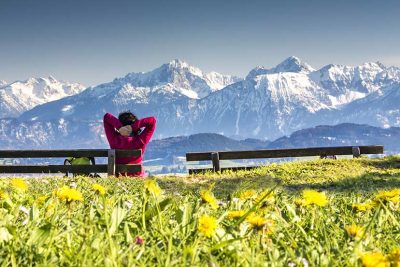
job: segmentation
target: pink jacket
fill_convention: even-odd
[[[131,126],[133,131],[135,132],[141,128],[145,128],[140,134],[130,137],[126,137],[119,134],[116,130],[123,126],[119,120],[110,113],[106,113],[103,119],[105,132],[111,149],[142,149],[142,154],[140,157],[136,157],[116,158],[116,164],[141,164],[142,160],[146,147],[150,140],[154,132],[156,125],[156,121],[155,117],[149,117],[141,119],[136,120]],[[142,166],[142,171],[135,173],[124,173],[124,175],[133,176],[144,176],[144,171]]]

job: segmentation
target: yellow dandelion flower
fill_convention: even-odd
[[[229,211],[227,217],[230,219],[237,219],[243,216],[246,212],[246,211],[239,210],[237,211]]]
[[[2,191],[0,189],[0,200],[5,200],[9,198],[8,194],[6,193],[8,192]]]
[[[144,186],[147,190],[149,192],[154,196],[156,197],[160,195],[162,191],[155,180],[151,180],[149,179],[144,182]]]
[[[400,265],[400,248],[396,248],[398,249],[393,250],[389,255],[388,257],[390,262],[391,262],[391,266],[399,267]]]
[[[207,190],[202,190],[200,193],[201,197],[203,201],[204,202],[209,204],[213,209],[217,209],[218,207],[218,202],[217,200],[214,196],[211,191]]]
[[[356,203],[352,204],[353,211],[354,210],[358,212],[363,212],[369,210],[373,208],[373,205],[370,203]]]
[[[207,215],[203,215],[199,218],[198,225],[198,231],[202,234],[207,237],[210,237],[214,235],[218,226],[216,218]]]
[[[81,193],[77,190],[73,188],[70,188],[66,186],[61,187],[63,188],[58,189],[56,193],[59,199],[68,203],[72,202],[73,201],[83,201],[83,197]]]
[[[364,267],[388,267],[391,265],[390,264],[385,255],[380,252],[369,252],[362,255],[361,256],[361,260]]]
[[[294,202],[299,205],[306,206],[314,204],[321,207],[325,206],[328,202],[327,198],[324,192],[320,192],[313,190],[304,190],[302,194],[303,195],[302,199],[298,199]]]
[[[105,187],[102,186],[102,185],[95,183],[97,184],[93,184],[92,186],[92,190],[96,192],[94,193],[101,195],[105,195],[106,191]]]
[[[345,227],[345,229],[349,237],[354,238],[359,238],[363,235],[364,231],[363,227],[361,227],[355,224],[353,224]]]
[[[252,198],[256,196],[256,191],[254,190],[248,190],[241,192],[239,196],[240,199],[242,200],[246,200]]]
[[[12,179],[10,182],[11,185],[14,189],[22,191],[26,191],[28,189],[28,185],[23,179],[17,178],[16,179]]]

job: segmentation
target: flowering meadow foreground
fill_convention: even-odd
[[[279,164],[274,164],[247,172],[212,174],[183,177],[160,177],[143,180],[110,178],[106,179],[85,177],[25,179],[12,177],[0,179],[0,266],[218,266],[400,266],[400,157],[389,157],[381,159],[358,159],[320,160]]]

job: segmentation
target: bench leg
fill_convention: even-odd
[[[213,166],[213,172],[218,172],[222,169],[220,167],[219,154],[218,152],[215,152],[211,153],[212,162]]]
[[[360,152],[360,148],[358,147],[352,147],[353,158],[355,158],[360,157],[361,153]]]
[[[115,176],[115,156],[116,154],[114,149],[110,149],[109,151],[108,149],[108,176]]]

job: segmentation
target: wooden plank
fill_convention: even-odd
[[[296,157],[316,156],[325,155],[353,155],[352,146],[348,146],[346,147],[326,147],[304,148],[288,149],[268,150],[246,151],[232,151],[220,152],[220,160],[239,159],[244,159],[267,158],[273,158]],[[371,149],[365,149],[366,152],[370,153],[375,150]]]
[[[108,149],[76,149],[74,150],[0,150],[0,158],[42,158],[65,157],[108,157]],[[141,148],[136,150],[116,150],[117,157],[134,157],[141,156]]]
[[[188,152],[190,153],[186,153],[186,161],[198,161],[211,160],[211,153],[213,152]]]
[[[142,168],[143,167],[139,164],[126,164],[122,165],[118,164],[116,166],[116,173],[132,173],[141,172]]]
[[[268,158],[300,157],[310,156],[333,155],[353,155],[352,146],[344,146],[342,147],[319,147],[305,148],[283,149],[253,150],[255,151],[223,151],[219,152],[219,160],[245,159]],[[187,161],[192,161],[211,160],[211,152],[195,152],[193,153],[187,153],[186,156]],[[384,146],[359,146],[361,154],[383,154]]]
[[[371,154],[383,154],[384,152],[384,146],[382,145],[373,145],[369,146],[359,146],[360,150],[360,154],[362,155]]]
[[[0,150],[0,158],[43,158],[64,157],[107,157],[108,153],[108,149],[79,149],[75,150]]]
[[[59,173],[57,172],[66,173],[66,172],[73,173],[107,173],[107,167],[106,163],[101,165],[0,165],[0,173]]]
[[[108,149],[108,163],[107,172],[109,176],[111,176],[115,175],[115,165],[116,153],[114,149],[110,149],[109,151]]]
[[[122,157],[138,157],[142,155],[142,150],[140,149],[136,149],[138,150],[115,150],[116,152],[116,156],[117,158]]]

